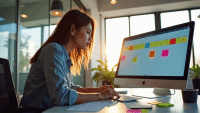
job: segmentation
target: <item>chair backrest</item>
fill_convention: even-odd
[[[18,107],[17,100],[14,87],[13,80],[11,75],[9,61],[7,59],[1,58],[0,59],[0,110],[4,110],[9,109],[7,110],[16,109]]]

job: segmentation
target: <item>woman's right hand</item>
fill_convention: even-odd
[[[108,88],[99,93],[100,97],[101,100],[113,98],[115,96],[117,96],[119,99],[120,96],[114,89]]]

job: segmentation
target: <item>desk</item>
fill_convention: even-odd
[[[111,103],[108,106],[103,108],[101,111],[97,112],[98,113],[126,113],[126,110],[130,110],[130,107],[133,105],[137,105],[135,104],[142,103],[146,104],[149,102],[158,101],[163,103],[167,103],[168,102],[174,104],[174,107],[168,107],[164,108],[158,107],[155,105],[153,105],[153,108],[147,113],[199,113],[200,111],[200,107],[197,106],[200,106],[200,96],[198,96],[198,98],[197,103],[184,103],[182,99],[181,90],[176,90],[175,95],[170,95],[172,96],[162,98],[148,99],[144,98],[136,101],[123,103],[111,100],[110,99]],[[56,106],[44,111],[44,113],[57,112],[66,112],[71,113],[67,111],[65,111],[65,109],[71,107],[69,106]],[[123,90],[128,90],[128,91],[127,95],[131,95],[135,92],[133,91],[138,91],[137,88],[120,88],[122,89],[116,88],[116,91]],[[140,88],[141,93],[146,93],[151,92],[154,90],[151,88]],[[171,90],[172,92],[173,94],[173,90]],[[76,112],[71,112],[73,113],[75,113]],[[79,112],[82,113],[84,112]],[[92,113],[91,111],[90,113]],[[145,92],[142,92],[143,91]]]

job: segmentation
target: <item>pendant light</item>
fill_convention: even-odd
[[[115,0],[111,0],[110,3],[112,4],[116,4],[118,2]]]
[[[61,1],[59,0],[54,0],[52,4],[52,5],[51,9],[50,14],[54,16],[62,16],[64,13],[63,9],[63,5]]]
[[[21,8],[21,17],[23,18],[27,18],[28,16],[23,12],[23,8],[26,6],[22,5],[20,6]]]

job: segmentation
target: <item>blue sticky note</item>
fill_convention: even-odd
[[[145,48],[149,48],[150,47],[150,43],[146,43],[145,46]]]

